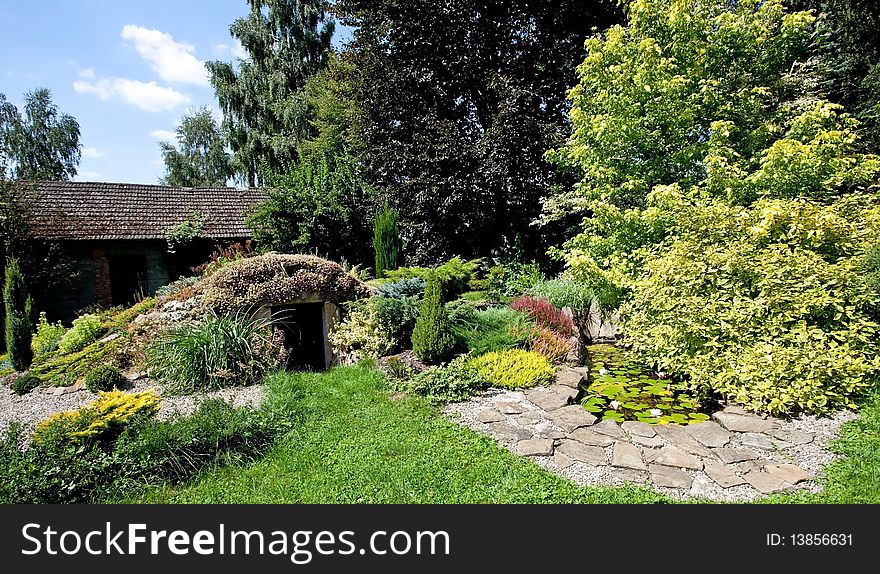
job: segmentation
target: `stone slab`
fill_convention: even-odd
[[[779,478],[768,473],[760,471],[752,471],[745,474],[743,477],[748,484],[763,494],[770,494],[782,490],[792,485]]]
[[[644,471],[648,469],[645,465],[639,448],[627,442],[619,441],[614,444],[612,455],[612,466]]]
[[[696,470],[702,470],[704,464],[697,458],[674,446],[666,445],[660,449],[650,453],[649,462],[666,466],[681,468],[688,468]]]
[[[539,438],[556,439],[562,439],[567,437],[568,433],[559,429],[549,428],[538,429],[537,435]]]
[[[558,426],[571,433],[578,428],[591,426],[595,424],[597,420],[595,416],[580,405],[575,404],[563,406],[549,413],[548,418]]]
[[[612,468],[611,473],[612,477],[617,479],[623,482],[627,482],[635,484],[645,484],[649,479],[649,475],[647,472],[626,468]]]
[[[656,431],[662,438],[676,447],[690,454],[705,457],[712,457],[711,451],[702,444],[693,438],[680,426],[672,424],[656,425]]]
[[[656,436],[656,433],[652,425],[643,422],[633,421],[626,421],[621,424],[621,428],[632,435],[650,438]]]
[[[578,428],[569,434],[569,438],[573,439],[586,445],[602,447],[610,446],[615,442],[612,437],[596,432],[589,428]]]
[[[545,411],[553,411],[568,405],[572,396],[566,392],[558,392],[556,389],[540,387],[527,392],[526,397],[529,401]],[[567,388],[556,385],[560,388]],[[570,391],[573,389],[567,389]]]
[[[682,470],[657,464],[653,464],[648,467],[650,473],[651,479],[655,486],[673,488],[690,488],[693,482],[692,477]]]
[[[518,402],[510,400],[500,401],[496,404],[496,409],[500,412],[504,414],[521,414],[527,410],[525,406]]]
[[[608,420],[603,420],[592,426],[592,430],[616,438],[625,439],[626,435],[621,428],[619,424],[614,421]]]
[[[476,416],[476,421],[487,424],[495,422],[499,422],[505,420],[505,417],[501,413],[494,409],[489,408],[482,411]]]
[[[557,468],[561,470],[571,466],[574,462],[571,458],[564,454],[560,452],[556,451],[552,456],[551,461]]]
[[[745,415],[729,412],[722,411],[712,415],[713,419],[719,423],[729,431],[747,433],[747,432],[760,433],[765,433],[776,428],[778,424],[772,420],[766,420],[754,415]]]
[[[706,475],[723,488],[729,488],[735,486],[741,485],[747,482],[735,473],[727,465],[712,461],[706,461],[703,469]]]
[[[634,435],[631,437],[633,443],[637,445],[652,448],[657,448],[662,446],[666,444],[662,438],[658,436],[648,437]]]
[[[740,441],[743,446],[765,450],[769,450],[771,451],[776,449],[774,442],[769,436],[759,433],[744,433],[739,436]]]
[[[723,463],[728,464],[758,459],[759,455],[753,451],[748,449],[728,447],[724,447],[713,450],[715,454]]]
[[[560,446],[556,450],[562,453],[574,460],[580,462],[593,465],[608,465],[605,449],[600,447],[585,445],[574,440],[566,439],[562,439]]]
[[[503,422],[498,422],[490,423],[489,427],[494,434],[498,435],[501,439],[513,441],[519,441],[531,438],[532,437],[532,433],[526,429],[501,421]]]
[[[515,419],[519,424],[528,426],[529,425],[533,425],[545,420],[541,413],[537,411],[528,411],[516,416]]]
[[[574,389],[578,389],[583,381],[584,376],[581,372],[568,368],[562,368],[556,375],[556,384],[568,387]]]
[[[777,439],[793,445],[801,445],[810,443],[814,440],[815,435],[809,432],[791,429],[780,429],[771,431],[768,434]]]
[[[716,448],[725,446],[731,439],[731,433],[725,429],[719,424],[713,421],[704,421],[706,422],[694,423],[688,425],[682,428],[688,435],[706,447]]]
[[[538,439],[527,439],[518,442],[515,449],[516,453],[526,456],[549,456],[553,454],[554,450],[554,445],[553,440],[537,438]]]
[[[811,479],[809,474],[799,466],[792,464],[769,464],[764,466],[764,471],[792,485]]]

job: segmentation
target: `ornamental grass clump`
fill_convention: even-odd
[[[519,349],[510,349],[508,350],[488,353],[472,360],[479,374],[487,380],[492,387],[513,389],[530,387],[540,384],[548,384],[552,381],[555,374],[555,370],[546,357],[536,352]]]
[[[522,296],[513,300],[510,306],[513,309],[525,313],[538,325],[555,331],[565,336],[572,336],[575,332],[575,327],[571,317],[567,315],[561,310],[554,306],[549,300],[537,297],[527,296]]]
[[[257,383],[270,371],[282,365],[286,357],[280,335],[271,328],[271,321],[248,317],[242,313],[234,315],[209,314],[201,322],[180,324],[160,333],[146,349],[147,366],[151,377],[173,392],[182,394]]]

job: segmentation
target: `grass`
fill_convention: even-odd
[[[669,502],[665,497],[640,487],[612,487],[582,488],[546,471],[530,461],[506,451],[489,438],[447,420],[426,399],[390,394],[383,374],[368,366],[338,368],[326,373],[279,373],[268,380],[267,408],[299,409],[304,418],[261,461],[248,465],[236,465],[215,470],[186,485],[177,487],[156,487],[130,502],[171,503],[646,503]]]
[[[831,450],[842,456],[823,468],[823,474],[820,479],[823,489],[821,493],[785,493],[770,497],[761,501],[771,503],[815,503],[838,504],[880,504],[880,394],[877,394],[864,403],[860,410],[861,418],[845,424],[841,430],[839,438],[831,443]]]

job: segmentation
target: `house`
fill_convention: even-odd
[[[78,270],[70,283],[54,287],[41,304],[51,320],[71,321],[81,309],[96,305],[103,306],[126,305],[141,297],[154,294],[158,288],[182,276],[192,275],[190,268],[205,262],[218,246],[246,241],[252,234],[246,223],[248,212],[266,196],[257,189],[215,188],[186,188],[156,185],[91,182],[37,181],[31,223],[35,236],[57,241]],[[177,229],[187,242],[169,245],[168,236]]]

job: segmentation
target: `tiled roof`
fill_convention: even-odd
[[[164,239],[167,232],[189,218],[195,212],[203,213],[206,217],[200,237],[212,239],[250,238],[252,234],[245,222],[247,215],[256,204],[265,198],[264,193],[256,189],[216,188],[188,188],[154,185],[90,182],[42,181],[36,184],[37,195],[33,211],[33,228],[36,235],[47,238],[88,240],[105,239]]]

